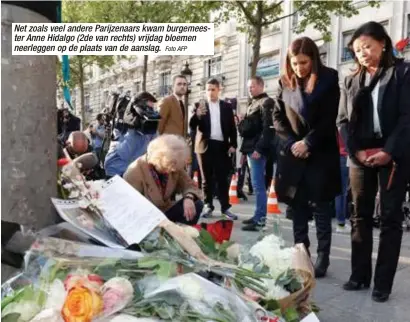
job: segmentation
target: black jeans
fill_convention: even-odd
[[[166,217],[171,221],[176,223],[180,223],[188,225],[195,225],[198,221],[203,208],[203,203],[200,199],[195,202],[196,213],[195,217],[191,220],[189,221],[188,222],[184,216],[183,202],[183,198],[177,202],[169,209],[165,212]]]
[[[308,234],[308,222],[313,214],[316,224],[316,234],[318,243],[317,250],[318,254],[323,254],[328,257],[330,253],[332,234],[332,226],[331,222],[332,204],[331,202],[301,202],[297,200],[291,204],[292,219],[293,224],[294,244],[303,243],[309,252],[310,242]]]
[[[250,172],[246,156],[245,156],[244,160],[241,166],[242,167],[238,169],[238,181],[237,186],[238,194],[243,192],[243,188],[245,181],[245,176],[247,177],[248,191],[249,193],[253,193],[253,189]]]
[[[376,168],[362,167],[350,167],[349,171],[354,209],[350,219],[352,224],[351,237],[352,249],[351,260],[352,272],[350,280],[357,282],[370,283],[372,276],[373,223],[373,216],[377,191],[380,191],[381,214],[380,219],[380,239],[374,279],[374,288],[382,292],[391,293],[395,273],[397,268],[403,231],[402,224],[404,217],[402,206],[405,197],[406,185],[409,175],[409,170],[398,166],[393,178],[391,188],[387,189],[392,167],[390,166]]]
[[[202,186],[205,198],[205,203],[213,210],[213,200],[215,185],[215,181],[218,187],[217,193],[221,206],[221,211],[222,213],[231,207],[229,200],[229,188],[228,175],[231,165],[224,143],[219,141],[209,140],[208,144],[208,148],[205,153],[197,154],[198,163],[201,171],[202,181]]]

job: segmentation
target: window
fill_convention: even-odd
[[[134,83],[134,91],[137,96],[140,92],[141,90],[141,83],[142,82],[138,81]]]
[[[165,96],[170,94],[171,92],[172,87],[171,78],[171,72],[169,71],[170,72],[165,72],[160,74],[160,85],[159,92],[160,96]]]
[[[323,64],[326,65],[327,65],[327,44],[325,43],[321,44],[318,45],[318,46],[320,58]]]
[[[410,14],[407,14],[407,37],[410,39]],[[409,43],[406,48],[410,48],[410,40],[409,42]]]
[[[84,107],[86,111],[89,111],[90,109],[90,94],[85,94],[84,97]]]
[[[220,56],[208,60],[205,62],[205,66],[204,73],[205,78],[211,78],[211,77],[220,75],[222,72],[222,57]]]
[[[342,36],[342,45],[341,62],[346,62],[352,60],[353,58],[352,54],[348,48],[348,44],[352,36],[354,31],[347,31],[349,32],[344,32]]]
[[[109,91],[107,90],[106,89],[103,93],[103,106],[107,106],[109,102]]]
[[[299,22],[299,13],[294,13],[296,14],[293,14],[291,18],[292,28],[296,28]]]
[[[256,71],[256,75],[260,76],[264,78],[270,77],[274,77],[279,76],[280,72],[280,61],[279,52],[274,52],[276,53],[270,53],[261,57],[258,63]]]

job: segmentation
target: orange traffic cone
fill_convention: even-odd
[[[281,214],[281,211],[280,211],[277,199],[277,197],[274,186],[274,180],[272,180],[270,189],[268,197],[267,206],[267,214]]]
[[[198,175],[198,171],[195,171],[194,174],[193,180],[197,188],[198,187],[199,187]]]
[[[239,204],[239,200],[237,194],[237,176],[235,173],[232,177],[231,183],[229,191],[229,200],[230,204]]]

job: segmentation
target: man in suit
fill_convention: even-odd
[[[186,124],[186,108],[183,103],[184,95],[186,94],[188,85],[186,77],[182,75],[176,75],[173,80],[173,94],[166,97],[162,101],[159,105],[161,119],[158,126],[158,132],[160,135],[165,134],[172,134],[179,135],[184,137],[187,133]]]
[[[213,204],[213,194],[215,185],[214,178],[218,186],[218,198],[220,202],[222,214],[236,221],[237,216],[230,211],[229,196],[229,184],[227,176],[231,166],[230,157],[236,151],[237,145],[237,132],[232,108],[226,101],[219,100],[220,84],[217,79],[209,79],[206,85],[207,98],[207,102],[201,102],[195,110],[190,122],[190,128],[196,132],[195,145],[195,151],[200,169],[202,178],[202,186],[205,197],[205,206],[202,215],[205,217],[211,217],[214,209]]]

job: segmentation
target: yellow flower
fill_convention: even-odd
[[[92,318],[99,314],[103,308],[103,302],[102,298],[100,294],[94,291],[84,287],[73,287],[69,292],[65,301],[62,311],[62,315],[65,322],[87,322],[92,321]]]

